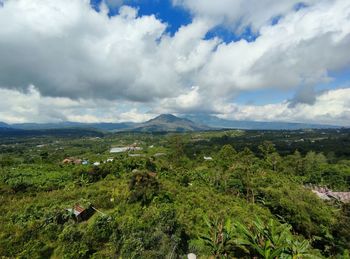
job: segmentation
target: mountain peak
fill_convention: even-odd
[[[162,114],[158,116],[153,119],[149,120],[152,121],[156,121],[171,122],[183,120],[181,118],[174,116],[176,115],[170,114]]]
[[[156,132],[167,132],[165,131],[174,132],[181,132],[190,131],[205,130],[209,129],[208,127],[194,123],[194,122],[188,119],[182,118],[180,118],[174,115],[170,114],[162,114],[146,122],[139,125],[134,130],[138,131],[151,132],[151,131]]]

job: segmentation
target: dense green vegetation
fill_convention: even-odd
[[[113,133],[105,134],[91,131],[72,134],[72,131],[25,136],[2,136],[0,140],[0,256],[6,258],[183,258],[189,253],[194,253],[201,258],[349,258],[350,240],[350,205],[334,201],[322,201],[307,186],[312,185],[325,186],[335,191],[350,191],[350,131],[345,129],[335,130],[287,131],[222,131],[175,134]],[[78,223],[67,209],[77,204],[86,207],[91,204],[97,211],[87,220]],[[130,145],[136,143],[144,150],[131,152],[143,155],[138,157],[130,157],[128,153],[109,154],[110,147]],[[63,158],[72,157],[90,161],[88,165],[62,164]],[[100,166],[93,166],[92,162],[100,162]],[[112,157],[114,161],[103,163]],[[213,158],[205,161],[204,156]]]

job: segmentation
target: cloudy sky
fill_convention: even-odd
[[[350,0],[306,0],[302,2],[293,0],[95,0],[0,0],[0,120],[8,123],[29,122],[56,122],[63,121],[96,122],[143,121],[161,113],[188,114],[203,113],[214,114],[222,118],[245,120],[308,122],[350,126]]]

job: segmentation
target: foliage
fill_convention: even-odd
[[[15,136],[3,136],[0,140],[0,257],[9,258],[183,258],[190,252],[197,254],[199,258],[314,258],[319,257],[348,258],[350,247],[350,215],[349,204],[321,200],[310,190],[313,186],[326,187],[336,191],[350,191],[350,131],[346,129],[327,130],[273,131],[237,131],[233,130],[171,134],[164,133],[152,134],[126,132],[118,133],[75,132],[71,130]],[[94,204],[95,214],[81,222],[74,221],[68,209],[76,205]],[[127,146],[134,143],[144,150],[111,155],[110,147]],[[89,161],[87,165],[66,165],[61,162],[68,157]],[[204,160],[204,156],[211,156],[213,160]],[[99,162],[100,166],[94,166],[93,162]],[[130,154],[141,154],[135,157]]]
[[[205,222],[207,226],[207,232],[199,237],[204,240],[204,244],[209,247],[209,251],[213,256],[218,257],[232,255],[233,245],[234,247],[233,236],[233,228],[230,220],[225,221],[217,219],[210,220],[205,216]]]
[[[206,218],[205,220],[208,228],[206,234],[201,236],[201,238],[209,249],[210,254],[216,258],[225,257],[237,257],[264,258],[268,259],[279,258],[318,258],[312,250],[310,244],[307,240],[303,240],[291,233],[292,226],[285,224],[281,224],[271,218],[268,223],[264,223],[261,219],[257,218],[252,222],[252,226],[250,228],[238,221],[232,224],[230,220],[222,221],[215,219],[211,221]]]
[[[317,257],[310,254],[310,243],[306,240],[300,241],[290,233],[292,228],[289,224],[280,224],[272,219],[266,224],[261,220],[258,217],[253,223],[251,230],[239,222],[235,224],[238,238],[236,242],[246,248],[250,255],[268,259],[279,258],[315,258]]]
[[[132,202],[140,201],[142,205],[146,205],[150,203],[153,199],[156,195],[157,196],[160,190],[160,187],[155,175],[151,173],[144,171],[138,171],[134,173],[133,172],[129,185],[130,194],[129,201]]]

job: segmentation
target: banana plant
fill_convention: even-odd
[[[295,236],[291,232],[292,227],[288,224],[280,224],[278,221],[271,219],[266,223],[257,217],[252,223],[252,227],[249,228],[245,225],[239,222],[233,223],[229,220],[216,219],[210,220],[206,216],[204,220],[207,226],[207,232],[200,237],[209,249],[214,258],[219,258],[232,257],[237,249],[244,252],[247,256],[256,258],[273,259],[277,258],[288,259],[295,259],[308,258],[315,259],[320,257],[310,254],[310,243],[306,240],[301,241]]]
[[[225,220],[217,218],[210,220],[205,215],[204,220],[207,226],[207,232],[199,237],[204,241],[204,242],[207,247],[209,247],[211,253],[215,258],[226,257],[232,252],[232,246],[234,245],[233,234],[233,225],[230,219]]]
[[[250,251],[251,255],[266,259],[283,258],[293,259],[302,258],[318,258],[310,254],[309,255],[310,246],[308,241],[299,241],[291,234],[291,226],[287,224],[279,224],[277,221],[270,219],[266,225],[260,218],[256,218],[251,229],[248,228],[244,225],[238,222],[235,225],[236,230],[239,237],[235,240],[239,244],[246,247]]]

